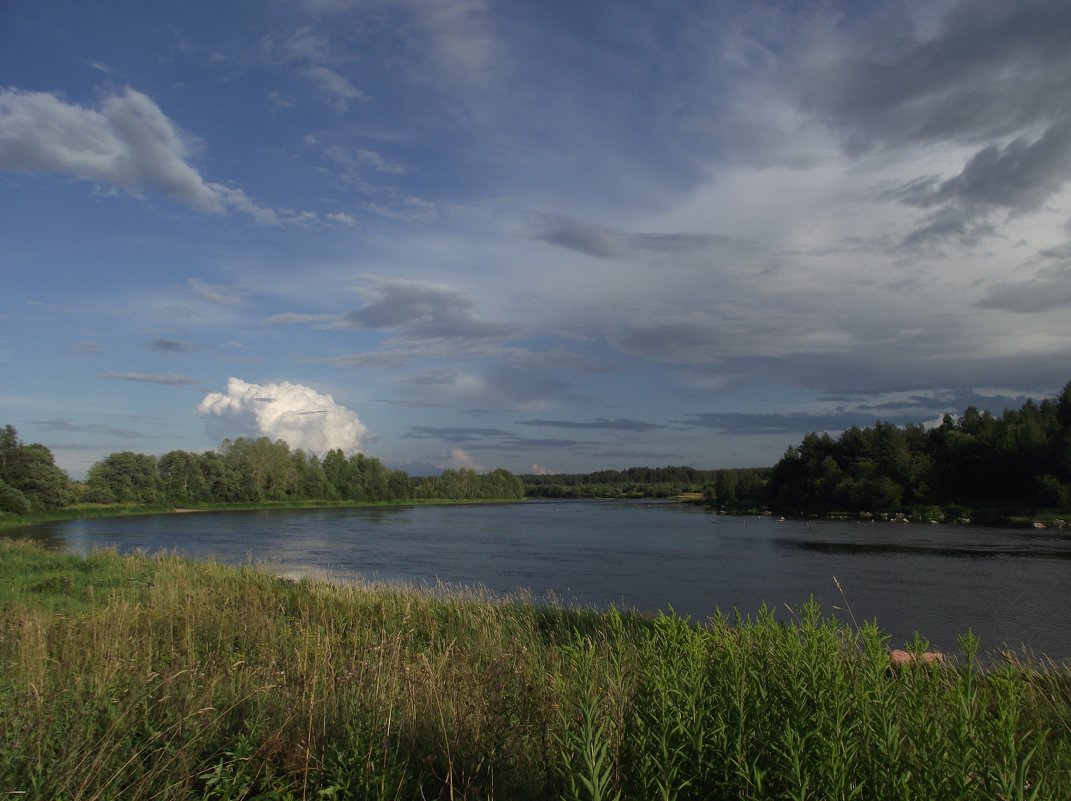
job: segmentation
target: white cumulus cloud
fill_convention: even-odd
[[[286,382],[263,384],[255,384],[231,377],[224,392],[209,393],[197,407],[197,412],[205,418],[211,434],[218,437],[263,436],[286,441],[292,448],[322,453],[335,448],[348,452],[359,451],[368,432],[355,412],[336,403],[330,395],[321,393],[307,386]]]
[[[135,194],[153,190],[185,204],[203,214],[218,215],[232,209],[263,225],[308,222],[310,213],[282,212],[258,205],[240,189],[208,181],[189,163],[190,149],[188,139],[149,96],[128,87],[121,92],[103,96],[97,109],[69,103],[51,93],[0,89],[0,170],[23,173],[62,175],[113,187]]]

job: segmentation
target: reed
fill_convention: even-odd
[[[846,627],[809,603],[787,624],[765,609],[748,618],[718,614],[700,626],[678,617],[559,609],[457,588],[430,593],[395,586],[286,580],[254,567],[229,567],[166,555],[121,557],[107,550],[82,558],[45,551],[29,542],[0,542],[0,796],[33,799],[677,799],[1065,799],[1071,796],[1071,669],[1022,654],[981,655],[969,634],[951,663],[889,669],[888,641],[875,624]]]

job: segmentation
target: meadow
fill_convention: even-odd
[[[888,643],[876,624],[846,625],[806,604],[785,623],[764,609],[747,618],[719,616],[700,625],[679,617],[564,609],[457,588],[427,593],[404,587],[285,579],[260,566],[231,567],[172,556],[121,556],[103,549],[85,558],[44,549],[26,541],[3,540],[0,551],[0,795],[30,799],[927,799],[1066,799],[1071,796],[1071,668],[1011,654],[981,654],[969,633],[947,663],[890,668]]]

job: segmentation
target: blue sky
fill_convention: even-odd
[[[267,435],[310,450],[357,449],[416,474],[452,466],[542,472],[665,464],[723,467],[771,464],[806,432],[874,422],[927,422],[971,404],[995,410],[1055,393],[1071,376],[1071,5],[1061,1],[713,3],[697,2],[493,2],[489,0],[264,0],[260,2],[14,2],[0,4],[0,421],[48,447],[74,476],[111,451],[208,450],[226,436]]]

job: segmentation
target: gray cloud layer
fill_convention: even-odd
[[[864,427],[872,425],[879,419],[899,425],[922,423],[932,419],[932,415],[901,415],[877,417],[855,412],[836,412],[827,414],[804,413],[784,414],[728,413],[701,413],[689,415],[679,422],[683,424],[709,428],[725,433],[740,434],[800,434],[815,431],[841,431],[854,426]]]
[[[49,431],[60,432],[72,432],[102,434],[109,436],[127,439],[142,439],[145,433],[101,424],[78,423],[62,419],[48,419],[46,420],[30,420],[30,424]]]
[[[124,373],[110,372],[102,375],[101,377],[106,379],[158,384],[171,386],[188,385],[193,383],[193,379],[186,377],[169,373],[165,374],[151,374],[139,372],[130,372]]]
[[[914,179],[903,187],[899,198],[912,205],[933,209],[903,241],[908,247],[951,239],[971,245],[994,230],[980,221],[996,209],[1019,213],[1036,209],[1071,180],[1071,121],[1065,90],[1071,83],[1070,39],[1071,5],[1050,0],[1027,0],[1011,3],[1000,0],[959,0],[933,33],[919,31],[899,6],[884,7],[856,26],[820,26],[802,45],[782,77],[801,105],[839,133],[846,151],[856,156],[869,151],[943,143],[981,147],[968,157],[960,173],[946,179],[930,176]]]
[[[198,351],[203,349],[203,347],[194,343],[182,340],[159,338],[152,341],[149,346],[150,349],[158,352],[173,353],[185,353]]]
[[[1071,307],[1071,264],[1049,267],[1041,271],[1033,278],[1017,282],[1004,282],[991,287],[977,305],[982,308],[1001,310],[1027,314],[1063,309]]]
[[[574,429],[621,431],[640,432],[666,428],[662,425],[624,418],[620,418],[612,420],[602,418],[591,421],[577,421],[537,419],[516,421],[519,425],[543,427],[550,427]]]
[[[629,233],[559,215],[550,215],[542,218],[535,228],[535,238],[554,245],[597,258],[610,258],[640,253],[675,255],[709,248],[720,245],[738,247],[742,244],[729,237],[710,234],[682,233]]]
[[[450,287],[418,281],[395,279],[374,279],[373,286],[363,292],[368,301],[361,309],[345,315],[345,321],[353,327],[395,330],[404,340],[421,341],[442,339],[465,340],[501,339],[516,333],[516,326],[483,319],[473,313],[474,300],[463,293]]]
[[[1026,0],[1010,3],[1000,0],[962,0],[956,3],[931,35],[922,34],[897,4],[885,7],[858,26],[821,26],[782,76],[794,88],[801,103],[843,133],[846,146],[856,152],[884,145],[951,140],[987,143],[1063,114],[1062,101],[1071,80],[1067,33],[1071,25],[1071,6],[1058,0]]]

